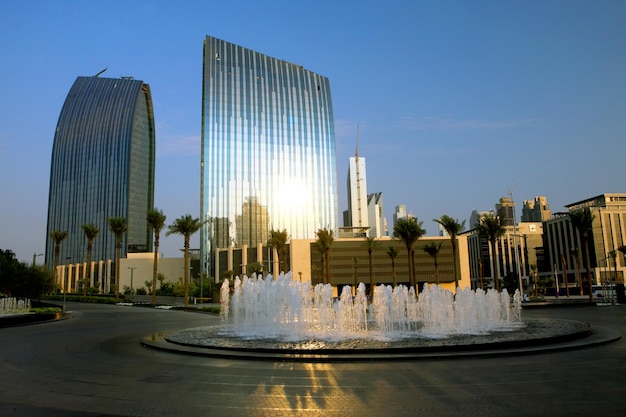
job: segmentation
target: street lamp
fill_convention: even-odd
[[[34,268],[36,264],[36,257],[41,256],[43,256],[43,254],[39,254],[35,253],[33,255],[32,267]]]
[[[136,268],[137,270],[137,267],[128,267],[129,270],[131,270],[131,283],[130,287],[131,297],[131,302],[134,301],[133,284],[133,273]]]

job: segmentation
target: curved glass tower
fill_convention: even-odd
[[[204,261],[203,270],[212,276],[212,252],[216,248],[251,246],[267,242],[269,230],[286,230],[293,239],[315,238],[315,232],[320,228],[337,229],[337,193],[333,113],[329,80],[300,66],[259,53],[222,40],[207,36],[204,43],[201,182],[201,211],[204,224],[201,234],[201,254]]]
[[[68,236],[60,245],[60,263],[66,263],[65,259],[69,257],[71,263],[85,262],[88,244],[81,226],[88,223],[96,225],[101,230],[93,242],[91,261],[115,259],[115,236],[108,230],[108,219],[114,217],[125,217],[128,228],[123,240],[122,257],[129,251],[150,251],[152,247],[151,231],[147,226],[146,213],[154,204],[155,144],[154,118],[150,88],[144,82],[127,77],[120,79],[93,77],[78,77],[71,88],[60,113],[53,144],[50,181],[46,246],[46,265],[52,266],[54,255],[54,243],[49,237],[51,230],[67,231]]]

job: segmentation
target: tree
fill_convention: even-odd
[[[153,282],[149,280],[147,280],[143,283],[145,284],[147,289],[148,289],[148,292],[150,292],[153,285]]]
[[[116,284],[116,293],[115,300],[118,301],[120,292],[120,265],[122,242],[123,235],[127,232],[127,226],[126,221],[124,217],[116,217],[108,219],[109,230],[115,235],[116,243],[116,262],[115,260],[116,270],[115,278]]]
[[[438,219],[434,219],[434,221],[440,224],[444,229],[451,239],[453,255],[454,276],[455,280],[455,292],[457,291],[458,285],[457,257],[457,238],[458,234],[464,230],[465,226],[465,220],[459,223],[458,219],[454,219],[447,215],[443,215]]]
[[[438,255],[441,249],[442,243],[430,242],[423,247],[424,252],[428,253],[432,257],[434,261],[435,272],[436,284],[439,285],[440,283],[439,279],[438,260]]]
[[[48,236],[55,242],[54,252],[53,270],[54,284],[60,286],[60,284],[58,281],[58,272],[57,272],[61,242],[67,238],[67,231],[52,230]]]
[[[589,296],[589,301],[593,302],[591,271],[589,257],[589,246],[588,244],[589,236],[592,230],[593,221],[595,216],[591,212],[589,208],[583,208],[585,209],[574,210],[569,213],[570,221],[574,227],[578,230],[583,244],[583,256],[586,272]]]
[[[287,248],[287,243],[290,238],[286,230],[278,231],[280,230],[271,230],[269,233],[269,238],[267,244],[268,247],[276,250],[278,258],[278,273],[275,272],[276,275],[280,274],[282,266],[285,260]],[[286,265],[284,265],[285,269],[286,269]],[[287,272],[286,270],[282,271]]]
[[[398,255],[398,251],[395,246],[389,246],[387,251],[387,255],[391,258],[392,268],[393,286],[395,287],[397,286],[397,282],[395,266],[395,259]]]
[[[91,260],[93,241],[95,237],[100,233],[100,229],[93,224],[84,224],[81,226],[87,240],[87,253],[86,264],[87,266],[86,271],[86,275],[83,279],[83,296],[87,296],[87,287],[90,282],[91,272]]]
[[[330,265],[329,261],[330,249],[334,240],[334,230],[325,228],[316,230],[317,241],[316,239],[315,245],[322,257],[322,267],[323,281],[325,284],[330,282]]]
[[[262,273],[263,271],[263,265],[259,262],[253,262],[249,264],[248,264],[246,270],[247,268],[247,273],[250,277],[254,272],[258,275]]]
[[[570,248],[570,254],[574,259],[576,264],[577,270],[577,278],[579,285],[580,291],[580,295],[583,295],[583,286],[582,277],[580,269],[580,249],[576,247],[574,248]]]
[[[394,226],[393,237],[403,241],[407,249],[408,264],[409,270],[409,279],[410,285],[413,289],[415,286],[414,250],[413,246],[418,239],[425,234],[425,230],[422,229],[423,222],[418,222],[417,218],[411,218],[407,219],[399,219]]]
[[[377,245],[378,242],[372,237],[365,237],[365,246],[368,252],[369,268],[370,292],[370,296],[373,301],[374,289],[373,266],[372,255],[374,249]]]
[[[478,223],[475,226],[478,232],[481,237],[487,239],[490,243],[492,255],[492,259],[495,285],[497,291],[500,291],[500,281],[499,262],[496,253],[496,241],[502,237],[505,233],[506,229],[500,217],[492,214],[486,214],[479,217]]]
[[[33,266],[17,260],[14,253],[10,250],[4,250],[0,249],[0,292],[16,298],[39,299],[42,294],[52,291],[53,283],[52,274],[42,266]]]
[[[202,225],[202,223],[199,218],[193,218],[191,215],[187,214],[175,220],[174,223],[169,226],[165,236],[173,234],[181,234],[184,238],[184,279],[183,283],[184,287],[184,307],[188,308],[189,286],[189,270],[188,255],[190,237],[200,229]]]
[[[166,216],[160,209],[155,208],[147,211],[147,223],[152,228],[154,235],[154,250],[153,267],[152,290],[152,304],[156,305],[156,284],[158,272],[158,258],[160,239],[160,234],[164,226],[165,226]],[[147,287],[150,291],[150,286]]]

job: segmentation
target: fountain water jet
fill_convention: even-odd
[[[234,280],[234,290],[231,296],[229,282],[225,281],[221,289],[222,299],[222,313],[225,325],[223,332],[245,339],[278,339],[284,341],[322,340],[332,341],[363,338],[390,340],[420,337],[443,338],[455,335],[478,335],[521,328],[521,299],[517,291],[512,305],[508,292],[459,290],[456,300],[453,293],[435,285],[427,285],[417,298],[413,289],[402,286],[394,287],[382,285],[375,288],[373,302],[368,305],[364,285],[360,283],[353,298],[351,286],[344,286],[338,300],[333,299],[332,286],[319,284],[312,288],[309,282],[294,281],[290,273],[282,274],[275,279],[270,274],[263,279],[255,275]]]
[[[29,299],[17,299],[13,297],[7,298],[0,298],[0,316],[19,315],[26,314],[30,311],[31,303]]]

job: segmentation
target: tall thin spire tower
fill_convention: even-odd
[[[360,127],[357,123],[356,147],[355,154],[356,176],[357,198],[357,206],[358,214],[357,212],[358,217],[356,226],[363,226],[361,190],[361,181],[359,165],[359,158],[358,154],[359,144],[359,139]]]
[[[356,150],[355,155],[349,159],[349,165],[347,181],[348,201],[348,210],[347,215],[344,220],[344,226],[351,227],[369,227],[369,222],[367,212],[367,190],[366,179],[365,158],[359,156],[359,139],[360,129],[357,124]]]

